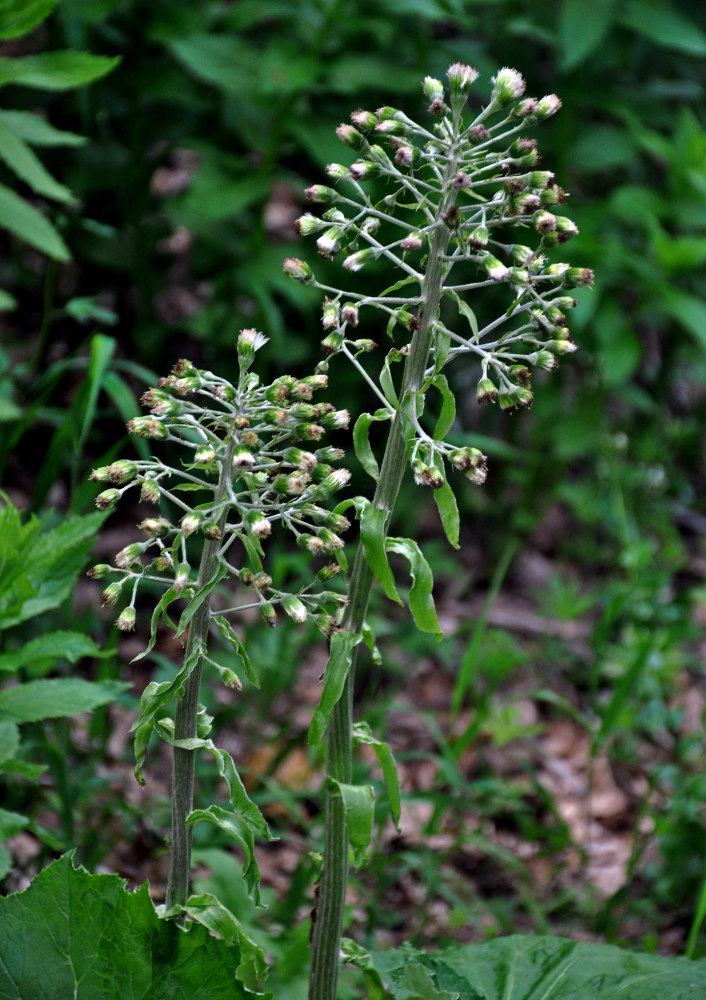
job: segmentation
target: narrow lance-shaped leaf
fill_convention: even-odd
[[[353,649],[361,640],[361,635],[345,629],[332,634],[330,642],[330,653],[324,676],[323,688],[320,701],[314,713],[308,736],[310,744],[317,745],[322,739],[327,727],[332,710],[340,698],[351,666]]]
[[[354,742],[358,744],[364,744],[372,746],[376,755],[381,768],[390,804],[390,813],[395,826],[399,831],[399,822],[401,810],[401,805],[399,779],[395,762],[392,752],[388,744],[374,737],[367,723],[361,722],[353,726],[353,734]]]
[[[345,812],[347,829],[354,857],[355,868],[361,867],[366,862],[366,851],[371,839],[374,814],[374,793],[372,787],[368,785],[354,785],[341,782],[329,777],[326,783],[340,796],[343,801]]]
[[[55,180],[46,169],[27,143],[19,136],[0,117],[0,156],[8,168],[37,193],[60,202],[70,202],[73,197],[70,190]]]
[[[434,634],[441,638],[441,628],[439,624],[432,595],[433,577],[432,572],[416,541],[410,539],[390,537],[386,541],[387,550],[404,556],[409,560],[412,583],[409,595],[410,609],[418,628],[422,631]]]
[[[445,479],[440,486],[432,491],[447,539],[454,548],[460,548],[459,540],[460,530],[460,517],[455,494]]]
[[[50,258],[59,262],[66,262],[72,258],[64,241],[55,228],[40,212],[9,188],[0,183],[0,228],[4,228]]]
[[[369,442],[369,432],[372,423],[376,421],[388,421],[391,417],[391,412],[385,409],[379,409],[372,414],[368,413],[361,414],[356,422],[353,433],[354,450],[357,457],[366,472],[377,482],[379,476],[379,469],[378,464]]]

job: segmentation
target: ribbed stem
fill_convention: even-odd
[[[324,858],[313,935],[309,993],[309,1000],[335,1000],[349,864],[349,843],[342,800],[327,788],[325,821]],[[443,287],[443,259],[450,233],[442,220],[453,200],[454,190],[445,185],[450,195],[439,208],[437,225],[432,236],[427,269],[422,283],[419,325],[413,336],[403,373],[400,398],[419,390],[424,379]],[[350,784],[352,772],[352,711],[354,678],[357,650],[355,646],[350,670],[342,696],[331,715],[327,732],[327,776]],[[375,507],[386,511],[385,533],[399,493],[407,459],[401,419],[399,413],[392,420],[373,503]],[[373,583],[373,574],[359,545],[350,578],[349,599],[342,627],[359,634],[363,626]],[[448,180],[455,172],[455,163],[451,161],[446,172]]]
[[[192,840],[192,827],[186,823],[193,809],[195,764],[195,751],[172,746],[172,813],[169,869],[166,896],[166,910],[185,905],[189,894]],[[199,697],[204,658],[200,655],[185,684],[183,696],[177,700],[174,735],[176,740],[196,738]],[[196,649],[205,650],[209,631],[211,602],[209,594],[195,613],[190,623],[184,662],[188,661]],[[205,539],[196,586],[197,591],[212,578],[217,564],[217,556],[221,543],[220,539]],[[228,441],[221,469],[219,482],[216,492],[217,502],[221,502],[225,494],[226,477],[232,474],[232,461],[234,442],[232,438]],[[228,515],[225,507],[217,521],[221,533]]]

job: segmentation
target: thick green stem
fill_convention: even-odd
[[[349,863],[349,845],[342,800],[327,788],[325,822],[324,859],[313,935],[309,993],[309,1000],[335,1000]],[[419,325],[412,339],[403,374],[400,399],[419,390],[422,385],[431,347],[434,323],[438,313],[443,287],[443,259],[450,233],[442,220],[452,200],[452,195],[439,209],[437,226],[432,236],[427,269],[422,283]],[[331,715],[327,732],[327,777],[350,784],[352,771],[352,709],[356,646],[343,694]],[[407,460],[401,417],[398,412],[392,421],[373,504],[386,512],[386,531],[398,496]],[[350,578],[349,599],[342,627],[359,634],[363,626],[373,583],[373,574],[359,545]],[[456,167],[449,164],[448,177],[452,177]]]
[[[189,894],[192,839],[192,827],[186,822],[193,809],[195,762],[195,751],[173,747],[172,780],[172,814],[169,870],[166,895],[166,911],[185,905]],[[199,697],[203,666],[203,652],[206,648],[210,621],[210,595],[202,603],[191,620],[185,653],[185,663],[198,649],[202,651],[184,686],[183,696],[177,700],[174,735],[176,740],[196,738]],[[198,590],[212,579],[217,563],[217,557],[221,544],[220,539],[205,539],[196,586]],[[231,438],[226,448],[216,495],[218,503],[223,501],[226,477],[232,474],[232,459],[234,443]],[[219,532],[223,529],[227,514],[225,507],[218,520]]]

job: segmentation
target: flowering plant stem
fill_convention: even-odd
[[[324,859],[313,936],[309,991],[309,1000],[335,1000],[349,864],[349,848],[344,803],[329,784],[327,788],[324,843]],[[400,400],[420,390],[428,363],[434,323],[438,313],[443,287],[443,260],[450,234],[443,220],[456,193],[448,184],[444,184],[448,197],[440,201],[420,298],[419,325],[413,336],[405,363]],[[352,710],[354,675],[357,649],[355,645],[343,694],[332,713],[327,732],[327,778],[346,783],[351,782],[352,760]],[[392,421],[372,505],[386,512],[384,533],[386,533],[398,496],[408,458],[399,411]],[[354,634],[361,633],[374,580],[374,575],[359,545],[349,583],[349,601],[341,627]],[[451,158],[447,168],[448,179],[456,172],[455,159]]]
[[[185,906],[189,894],[192,840],[192,827],[187,824],[187,819],[194,808],[195,751],[174,745],[172,749],[172,788],[171,853],[166,895],[166,911]],[[186,680],[182,697],[176,702],[174,740],[196,739],[199,697],[203,666],[203,656],[206,649],[210,622],[211,600],[208,594],[191,620],[184,660],[185,664],[196,655],[196,665]],[[228,442],[217,488],[217,503],[223,506],[223,512],[218,522],[219,538],[205,539],[196,584],[197,592],[210,581],[217,566],[217,559],[221,546],[220,537],[227,517],[226,496],[226,478],[231,467],[235,442],[232,436]]]

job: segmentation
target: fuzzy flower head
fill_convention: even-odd
[[[491,101],[501,106],[505,106],[514,100],[522,96],[525,90],[525,81],[521,74],[516,70],[508,67],[504,67],[498,72],[493,81],[494,86],[491,97]]]

